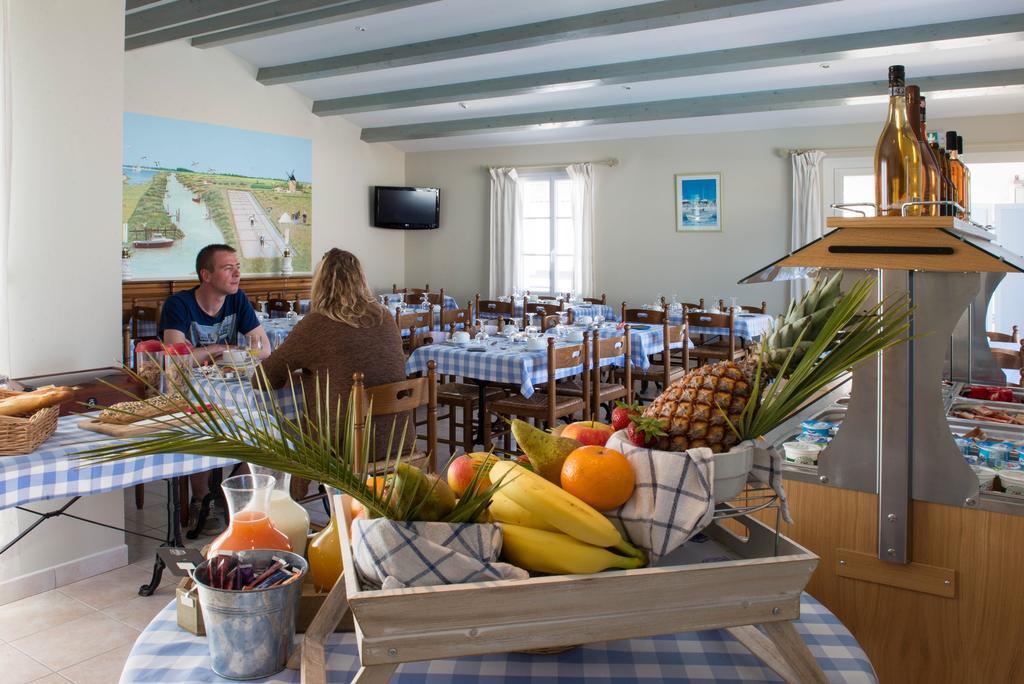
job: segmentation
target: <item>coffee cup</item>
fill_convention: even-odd
[[[455,331],[451,337],[452,341],[456,344],[464,345],[469,344],[471,338],[470,334],[466,331]]]
[[[577,317],[576,322],[577,324],[583,326],[588,326],[592,324],[593,320],[591,316],[584,316]]]
[[[543,350],[547,348],[547,337],[534,337],[527,339],[526,344],[527,349],[532,350]]]

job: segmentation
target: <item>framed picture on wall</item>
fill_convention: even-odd
[[[720,232],[722,228],[721,195],[721,173],[703,173],[699,174],[675,174],[674,198],[676,213],[676,232]]]

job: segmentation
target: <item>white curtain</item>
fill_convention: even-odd
[[[573,282],[573,292],[585,296],[596,296],[594,234],[595,198],[593,165],[589,163],[580,163],[567,166],[566,171],[570,179],[571,187],[571,198],[574,229],[573,233],[575,242],[574,246],[575,264]]]
[[[824,224],[822,201],[821,167],[825,154],[817,149],[791,154],[792,170],[792,219],[790,249],[791,252],[822,236]],[[789,297],[796,300],[809,290],[812,283],[810,279],[789,280]]]
[[[10,374],[11,368],[8,271],[10,235],[11,168],[12,119],[11,100],[11,83],[9,31],[10,11],[9,0],[0,0],[0,375]]]
[[[510,167],[490,168],[490,246],[489,297],[493,299],[503,295],[509,295],[515,287],[519,285],[522,277],[522,197],[522,187],[515,169]]]

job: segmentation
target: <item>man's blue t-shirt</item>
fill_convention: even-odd
[[[199,347],[217,344],[237,344],[238,333],[247,334],[258,327],[260,323],[250,302],[241,289],[233,295],[227,296],[221,309],[216,316],[209,316],[197,304],[194,289],[176,293],[167,299],[162,310],[159,327],[159,333],[162,339],[165,330],[170,329],[181,331],[194,347]]]

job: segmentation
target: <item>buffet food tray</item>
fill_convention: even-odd
[[[800,596],[819,561],[819,557],[749,515],[713,522],[703,533],[724,548],[728,559],[694,559],[685,546],[654,567],[579,575],[540,576],[526,579],[382,590],[361,587],[355,572],[345,571],[304,638],[301,654],[303,682],[327,681],[324,641],[348,610],[353,614],[362,668],[355,681],[386,682],[399,663],[493,653],[558,648],[593,642],[708,629],[725,628],[788,682],[828,681],[790,622],[799,617]],[[346,527],[350,517],[347,497],[340,497],[335,509],[344,513],[345,524],[340,525],[344,568],[355,568]],[[742,537],[732,531],[737,523],[747,530]]]

